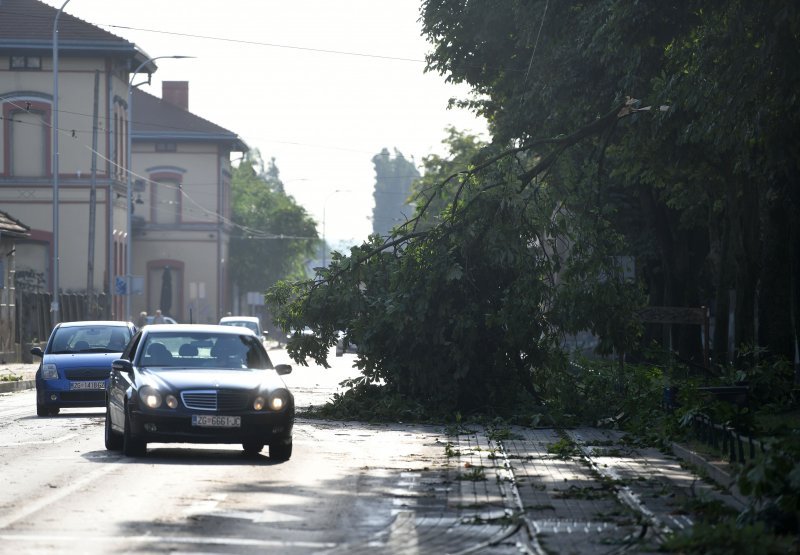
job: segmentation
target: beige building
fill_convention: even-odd
[[[189,112],[188,107],[188,82],[164,81],[161,99],[138,90],[133,91],[133,153],[135,209],[133,223],[133,273],[143,278],[144,290],[142,295],[133,297],[135,314],[143,310],[151,314],[157,309],[181,322],[215,323],[230,309],[228,248],[229,242],[231,152],[243,152],[248,148],[235,134]]]
[[[61,293],[111,292],[102,316],[121,320],[144,310],[153,311],[169,299],[160,297],[165,268],[169,268],[171,306],[166,312],[181,320],[215,321],[230,305],[226,289],[227,234],[223,225],[228,214],[229,153],[247,148],[234,134],[188,112],[188,86],[176,83],[177,96],[165,102],[134,89],[133,178],[134,202],[132,269],[126,268],[129,222],[127,215],[128,139],[128,82],[135,67],[148,75],[157,70],[155,63],[138,46],[66,13],[60,16],[58,27],[58,157],[53,156],[54,88],[52,27],[58,10],[34,0],[0,0],[0,209],[30,226],[30,237],[17,242],[17,269],[37,272],[46,291],[52,291],[54,278],[54,165],[58,163],[58,285]],[[132,315],[126,315],[126,298],[115,285],[128,273],[140,278],[133,281],[138,294],[131,296]]]

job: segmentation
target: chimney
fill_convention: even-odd
[[[180,108],[188,111],[188,81],[162,81],[162,100]]]

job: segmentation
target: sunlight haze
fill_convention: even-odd
[[[466,98],[467,88],[448,85],[439,74],[424,73],[424,59],[429,46],[420,35],[419,3],[403,0],[317,0],[298,2],[237,0],[214,2],[184,0],[121,2],[114,0],[71,0],[64,10],[133,43],[150,56],[185,55],[196,59],[160,59],[151,85],[141,88],[160,98],[162,80],[189,81],[189,110],[241,136],[251,149],[259,149],[266,162],[274,156],[287,191],[314,217],[321,235],[324,212],[327,241],[337,247],[363,240],[371,232],[374,174],[371,158],[383,148],[400,151],[419,165],[424,155],[443,152],[444,128],[450,125],[477,133],[485,132],[485,123],[463,110],[446,110],[449,97]],[[59,8],[63,0],[46,0],[47,4]]]

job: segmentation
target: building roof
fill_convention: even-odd
[[[30,227],[22,223],[3,211],[0,211],[0,234],[9,235],[16,237],[27,237],[30,233]]]
[[[237,134],[170,103],[134,87],[132,94],[133,115],[132,132],[132,140],[137,141],[209,142],[227,143],[232,151],[245,152],[250,149]]]
[[[55,18],[58,10],[37,0],[0,0],[0,52],[21,53],[33,52],[42,55],[52,53],[53,43],[52,37]],[[146,61],[149,57],[132,43],[70,14],[63,12],[59,18],[58,29],[58,47],[59,55],[90,55],[105,56],[116,55],[133,58],[140,63]],[[155,65],[150,63],[145,71],[155,71]]]

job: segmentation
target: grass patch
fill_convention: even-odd
[[[556,442],[548,445],[547,448],[548,453],[555,455],[558,459],[567,460],[580,454],[580,452],[576,444],[571,440],[567,438],[562,438]]]
[[[470,481],[474,482],[481,481],[486,481],[485,470],[482,466],[474,466],[469,468],[466,472],[459,474],[456,479],[460,481]]]

